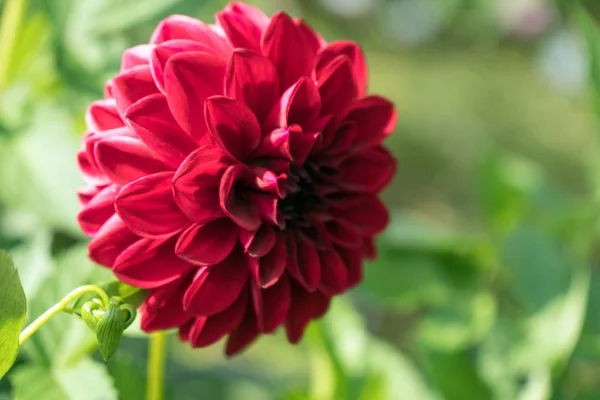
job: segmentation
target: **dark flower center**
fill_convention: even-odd
[[[322,202],[315,189],[315,182],[309,170],[305,167],[292,169],[286,183],[286,197],[279,201],[279,209],[282,216],[286,221],[295,220],[293,221],[305,222],[304,217],[306,213],[312,210]]]

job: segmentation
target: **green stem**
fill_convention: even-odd
[[[27,3],[27,0],[4,0],[4,7],[0,21],[0,93],[8,80],[8,76],[12,58],[15,48],[16,41]]]
[[[311,324],[306,333],[307,342],[310,349],[310,398],[317,400],[328,400],[342,397],[336,392],[337,386],[335,369],[331,359],[328,355],[325,344],[325,339],[322,326],[320,321],[316,321]]]
[[[152,333],[150,338],[149,357],[147,367],[147,387],[146,400],[164,400],[164,379],[165,371],[166,353],[167,337],[164,331]]]
[[[85,285],[74,290],[65,296],[59,303],[55,304],[29,325],[21,332],[19,339],[19,345],[21,345],[27,341],[36,331],[46,323],[55,315],[67,309],[69,304],[83,294],[93,292],[99,295],[105,305],[109,304],[109,298],[105,291],[99,287],[94,285]]]

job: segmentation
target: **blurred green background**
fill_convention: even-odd
[[[387,141],[399,160],[400,169],[384,200],[393,211],[393,222],[379,242],[379,260],[365,266],[365,283],[336,301],[322,323],[312,325],[300,346],[290,346],[281,334],[265,337],[238,358],[225,359],[220,345],[195,351],[171,338],[168,371],[168,399],[283,400],[600,400],[600,249],[597,242],[600,177],[598,165],[598,92],[588,81],[589,71],[600,89],[600,35],[591,20],[578,13],[567,21],[552,1],[532,0],[249,0],[269,14],[281,9],[306,19],[329,40],[351,39],[363,44],[370,69],[370,92],[383,94],[395,101],[400,117],[397,130]],[[103,82],[117,71],[123,49],[147,41],[157,22],[170,14],[183,13],[208,21],[227,2],[211,0],[16,0],[22,7],[22,22],[15,27],[15,50],[10,58],[0,60],[5,79],[0,79],[0,246],[13,254],[28,296],[30,318],[36,316],[74,287],[111,276],[107,271],[86,261],[85,241],[76,224],[78,176],[75,154],[85,127],[83,117],[87,103],[102,96]],[[83,323],[61,315],[32,338],[12,373],[0,383],[0,399],[143,400],[146,340],[133,330],[114,358],[105,365],[85,355],[91,342]],[[0,33],[10,31],[3,19]]]

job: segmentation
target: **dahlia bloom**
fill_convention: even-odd
[[[82,230],[92,238],[88,250],[93,261],[110,268],[121,281],[148,290],[149,294],[141,308],[143,329],[148,332],[178,327],[181,339],[199,348],[227,336],[226,354],[238,353],[260,335],[284,325],[290,342],[299,342],[309,321],[324,315],[332,297],[361,282],[363,258],[375,256],[373,239],[388,223],[388,212],[377,196],[393,176],[396,162],[380,142],[394,129],[395,107],[383,97],[366,95],[367,67],[360,46],[347,40],[328,43],[304,22],[281,12],[270,18],[258,10],[242,3],[232,3],[216,15],[216,24],[212,25],[178,14],[161,21],[148,43],[125,50],[119,74],[105,84],[105,98],[91,103],[86,118],[88,128],[78,160],[86,185],[79,193],[82,209],[78,217]]]

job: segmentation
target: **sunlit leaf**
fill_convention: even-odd
[[[27,305],[24,291],[21,285],[18,274],[8,254],[0,250],[0,380],[15,362],[19,348],[19,336],[24,324],[27,310]]]

